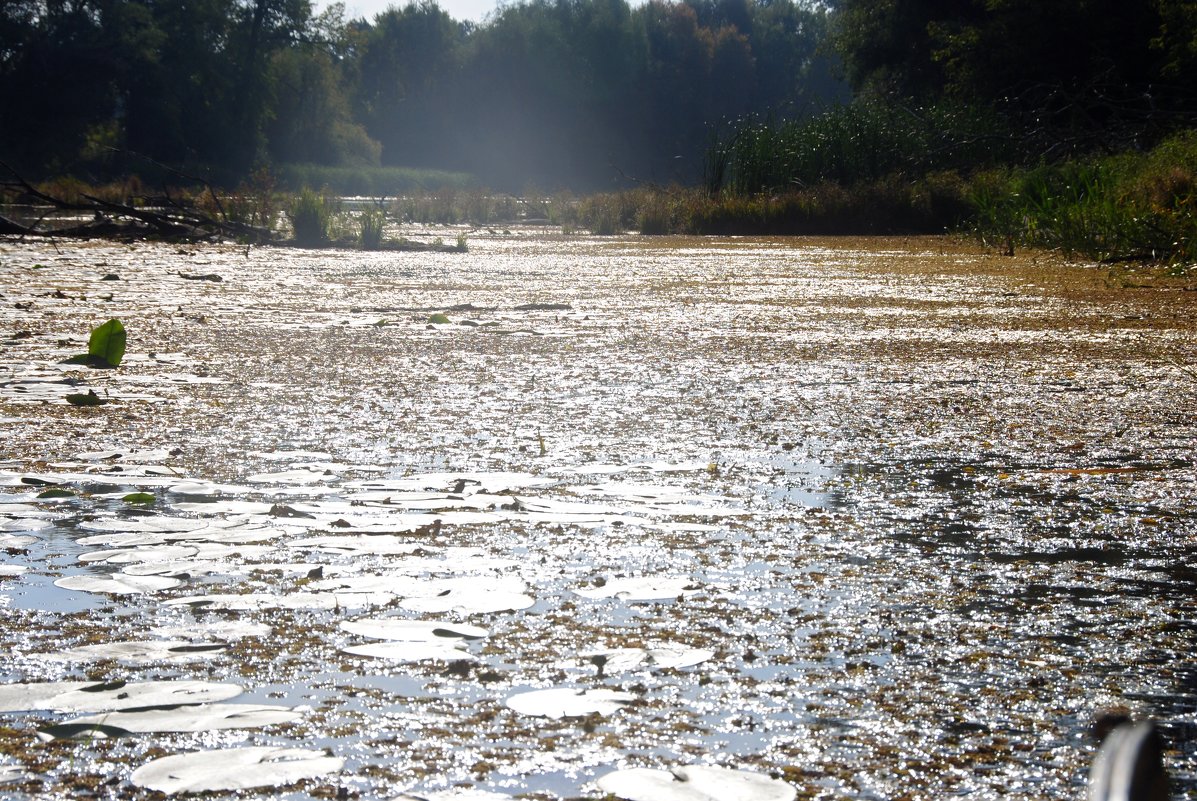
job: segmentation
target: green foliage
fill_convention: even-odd
[[[334,214],[338,209],[336,199],[315,192],[306,186],[292,202],[290,210],[290,216],[296,243],[308,247],[318,247],[326,245],[331,241],[331,230]]]
[[[71,406],[81,406],[85,407],[105,405],[109,402],[95,393],[94,390],[90,390],[86,393],[73,393],[65,395],[65,399]]]
[[[1011,248],[1016,244],[1046,247],[1104,260],[1164,260],[1179,264],[1197,263],[1197,183],[1197,132],[1186,132],[1169,139],[1150,152],[1078,161],[1026,170],[984,173],[973,180],[972,201],[976,209],[972,227],[982,239]]]
[[[803,121],[746,120],[709,148],[707,184],[709,191],[729,190],[739,194],[782,191],[810,186],[825,180],[845,185],[874,182],[898,171],[913,175],[996,163],[1015,154],[1013,138],[1003,131],[1001,119],[977,107],[948,103],[916,108],[882,101],[859,101],[849,105],[835,107],[814,118]]]
[[[125,353],[127,341],[127,333],[121,321],[114,318],[92,330],[89,339],[88,356],[97,363],[110,367],[118,367]]]
[[[368,209],[360,214],[358,220],[360,228],[360,234],[359,241],[362,248],[368,250],[375,250],[379,248],[382,242],[385,223],[385,213],[379,209]]]
[[[153,494],[144,492],[136,492],[127,494],[122,497],[122,501],[128,504],[138,506],[147,506],[152,505],[156,502],[156,498]]]

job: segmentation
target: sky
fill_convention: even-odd
[[[499,4],[500,0],[438,0],[438,5],[455,19],[461,21],[469,20],[479,22]],[[346,19],[353,19],[364,17],[371,21],[377,13],[382,13],[389,5],[404,6],[408,0],[343,0],[346,7]],[[314,5],[319,9],[325,8],[329,3],[319,0]]]

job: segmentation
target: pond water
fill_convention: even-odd
[[[551,799],[603,797],[595,781],[615,769],[703,764],[748,769],[785,781],[801,799],[1080,798],[1094,747],[1087,730],[1098,712],[1116,707],[1161,721],[1177,798],[1197,798],[1197,574],[1195,294],[1182,287],[1035,256],[1001,257],[953,240],[664,239],[567,237],[522,228],[506,234],[472,233],[467,254],[328,252],[234,247],[0,242],[0,682],[196,682],[242,688],[232,703],[266,705],[276,722],[43,741],[37,730],[80,719],[84,705],[0,698],[0,794],[16,798],[151,797],[134,771],[158,757],[258,745],[326,751],[337,763],[286,784],[286,798],[377,798],[477,791]],[[86,349],[90,329],[113,317],[128,328],[128,354],[116,371],[60,363]],[[64,397],[91,389],[108,404],[76,408]]]

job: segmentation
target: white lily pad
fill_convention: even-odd
[[[633,694],[603,688],[584,690],[569,688],[555,688],[515,694],[507,699],[506,706],[521,714],[557,719],[571,717],[584,717],[596,713],[602,715],[610,715],[636,700]]]
[[[455,612],[461,614],[479,614],[526,609],[534,604],[535,600],[524,591],[528,588],[518,577],[459,577],[429,580],[415,584],[410,588],[403,588],[408,596],[399,605],[406,609],[424,614]]]
[[[258,474],[250,476],[246,481],[257,484],[275,484],[298,485],[314,484],[338,478],[336,475],[323,472],[304,469]]]
[[[596,664],[601,664],[604,673],[613,674],[633,670],[642,666],[652,670],[665,669],[679,669],[701,664],[714,656],[714,652],[706,649],[697,649],[675,644],[670,644],[651,648],[625,648],[587,652],[581,655]]]
[[[119,681],[108,683],[74,681],[10,684],[0,685],[0,711],[48,710],[66,712],[97,712],[200,704],[228,700],[242,693],[242,688],[237,685],[179,680],[130,683]]]
[[[188,558],[196,556],[196,549],[190,546],[161,544],[126,548],[117,548],[86,552],[77,557],[80,562],[89,563],[126,564]]]
[[[226,651],[229,646],[225,643],[194,643],[180,640],[170,641],[128,641],[94,644],[41,655],[45,660],[61,662],[77,662],[109,659],[127,663],[157,663],[161,662],[176,663],[197,661],[214,657]]]
[[[229,565],[217,561],[198,559],[181,559],[175,560],[127,564],[121,569],[121,573],[130,576],[197,576],[221,572]]]
[[[0,534],[0,549],[9,550],[21,550],[38,541],[36,537],[25,535]]]
[[[345,631],[362,636],[380,640],[435,643],[479,639],[489,636],[489,632],[483,628],[459,623],[391,618],[377,618],[342,622],[339,627]]]
[[[23,765],[15,764],[8,764],[6,765],[0,765],[0,784],[8,783],[22,780],[27,776],[26,771]]]
[[[83,575],[77,575],[55,580],[54,585],[64,589],[95,593],[123,595],[150,593],[179,586],[184,582],[178,579],[164,576],[141,576],[117,575],[106,577]]]
[[[383,534],[356,534],[358,535],[324,536],[308,538],[287,543],[288,547],[312,549],[326,552],[359,555],[410,555],[419,550],[427,550],[427,546],[412,541],[410,537],[400,537]],[[392,526],[387,530],[392,531],[413,530],[419,526],[413,524],[410,529]]]
[[[670,600],[699,591],[693,580],[687,577],[629,577],[608,579],[602,586],[573,589],[574,594],[591,599],[617,598],[627,601],[641,601]]]
[[[323,751],[263,746],[198,752],[165,757],[154,760],[133,772],[131,780],[134,785],[168,794],[205,792],[279,786],[340,771],[344,761]]]
[[[42,729],[41,739],[46,739],[85,736],[90,732],[97,731],[107,736],[118,736],[124,734],[160,732],[197,732],[217,730],[258,728],[292,722],[301,718],[302,714],[289,707],[257,704],[212,704],[159,710],[112,712],[79,718]]]
[[[423,642],[415,641],[390,641],[370,643],[345,647],[340,650],[348,654],[376,658],[394,662],[445,661],[477,661],[478,657],[468,651],[464,647],[450,643]]]
[[[607,774],[596,781],[599,789],[605,793],[634,801],[792,801],[797,795],[795,788],[787,783],[760,773],[710,766],[686,766],[664,771],[642,768],[622,770]]]
[[[387,605],[397,597],[390,593],[365,593],[297,592],[299,593],[276,594],[266,593],[198,595],[172,599],[163,602],[166,606],[181,605],[211,609],[242,610],[281,609],[308,609],[331,610],[342,608],[358,608]]]
[[[0,519],[0,532],[40,531],[52,527],[53,523],[47,520],[31,517],[23,518],[6,518]]]
[[[0,578],[20,576],[28,570],[27,566],[2,564],[0,567]]]
[[[448,790],[415,794],[404,794],[396,797],[391,801],[511,801],[512,795],[473,788],[456,788]]]

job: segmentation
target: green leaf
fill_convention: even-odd
[[[88,355],[102,360],[111,367],[117,367],[125,354],[127,338],[125,328],[119,319],[112,319],[92,330],[89,340]]]
[[[82,393],[73,393],[65,396],[66,401],[73,406],[97,406],[107,404],[107,400],[97,395],[93,390],[89,390],[86,394]]]
[[[137,505],[152,505],[156,502],[156,498],[153,494],[142,492],[137,492],[124,495],[122,500],[127,503]]]
[[[429,317],[428,323],[433,324],[449,324],[450,320],[444,313],[435,313]]]
[[[68,490],[57,488],[56,488],[43,491],[37,495],[37,499],[55,499],[60,498],[73,497],[74,493]]]

